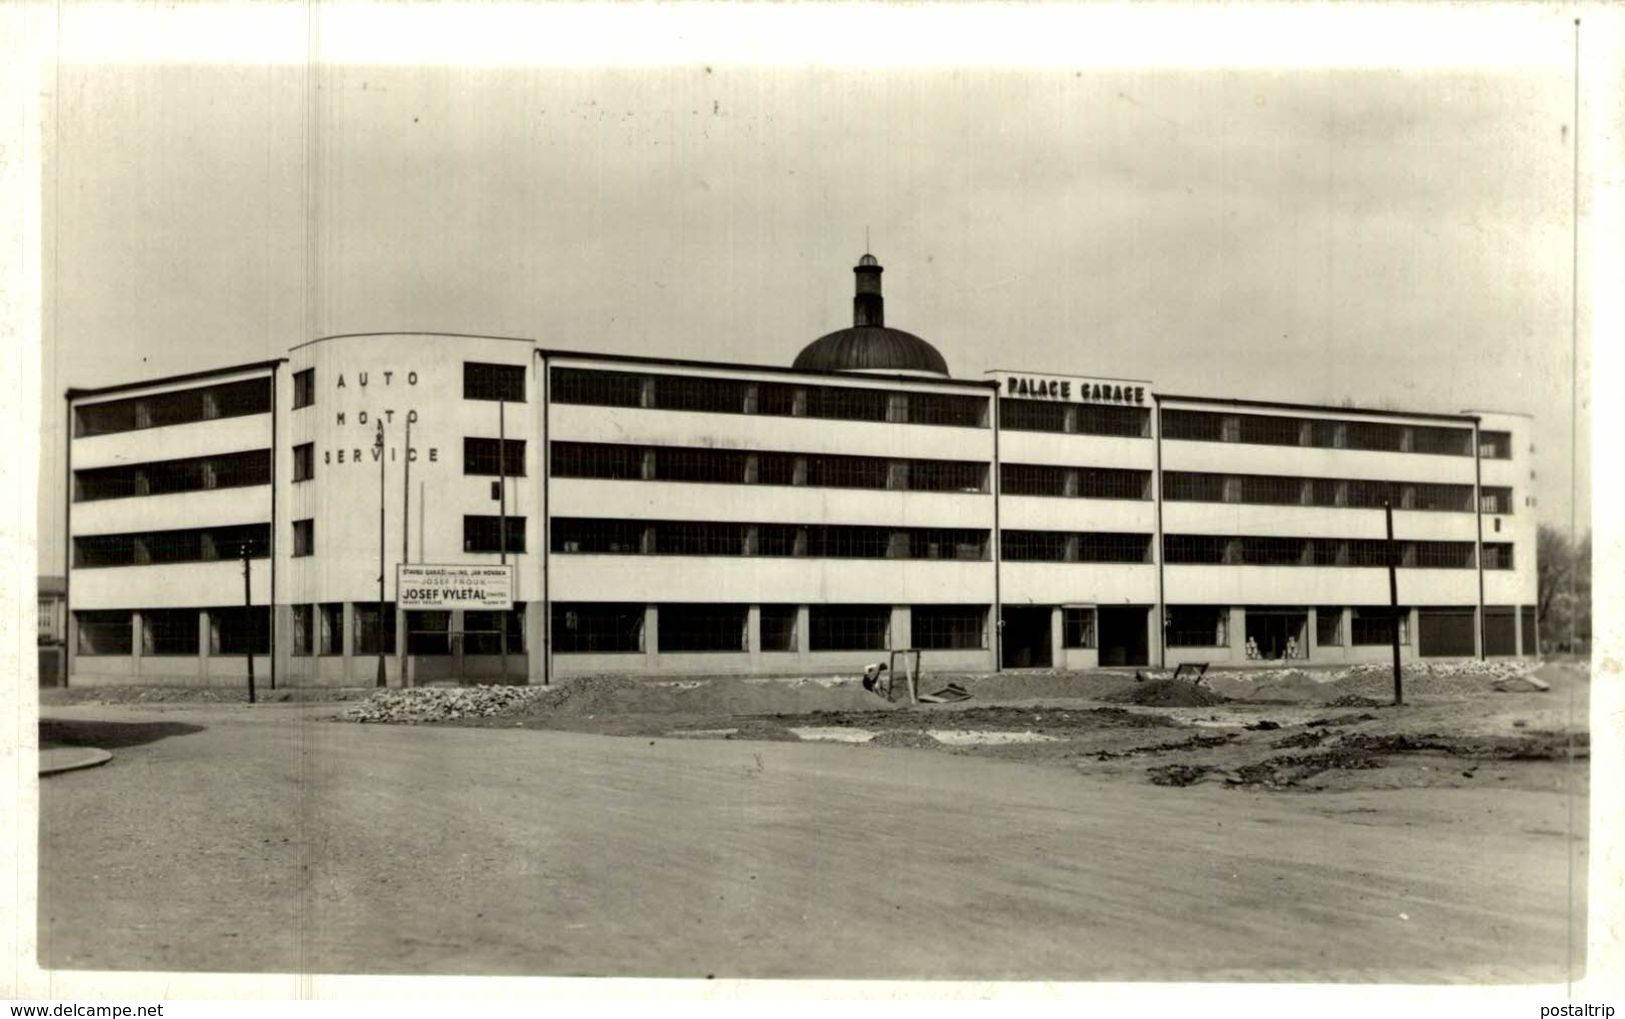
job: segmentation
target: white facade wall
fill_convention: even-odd
[[[516,600],[527,604],[524,643],[512,666],[527,680],[601,672],[794,674],[855,671],[883,652],[811,652],[807,606],[848,603],[888,606],[892,647],[912,640],[912,606],[971,605],[1051,612],[1047,636],[1032,630],[1020,639],[1048,643],[1047,660],[1058,668],[1091,668],[1108,658],[1099,648],[1065,648],[1061,634],[1065,607],[1129,610],[1126,634],[1143,613],[1147,662],[1195,660],[1241,663],[1248,606],[1343,607],[1341,646],[1308,649],[1312,662],[1381,660],[1387,648],[1350,646],[1346,607],[1387,604],[1387,571],[1370,567],[1162,565],[1160,535],[1169,533],[1381,539],[1384,514],[1372,509],[1171,502],[1143,499],[995,495],[998,463],[1122,469],[1163,470],[1462,484],[1512,487],[1512,512],[1483,516],[1483,541],[1514,544],[1516,570],[1400,569],[1398,598],[1410,614],[1407,656],[1416,656],[1418,613],[1431,606],[1468,607],[1487,606],[1527,607],[1535,601],[1535,526],[1527,417],[1483,413],[1481,428],[1511,433],[1511,459],[1477,461],[1472,457],[1006,430],[980,428],[550,403],[546,391],[551,367],[995,397],[993,386],[541,353],[529,340],[420,334],[329,337],[297,346],[276,372],[276,413],[73,439],[74,469],[272,447],[276,485],[73,504],[73,535],[270,522],[275,494],[275,561],[255,561],[252,599],[275,604],[277,674],[288,683],[371,685],[377,659],[355,654],[355,609],[379,598],[381,501],[384,601],[394,601],[398,563],[492,564],[499,556],[463,551],[464,515],[498,515],[491,476],[464,474],[464,437],[498,438],[499,407],[507,439],[525,441],[524,472],[506,486],[507,514],[524,518],[525,552],[513,554]],[[551,441],[980,462],[988,465],[989,491],[984,494],[547,477]],[[986,561],[549,553],[547,519],[562,518],[975,529],[990,535]],[[243,602],[239,562],[69,570],[72,609],[234,606]],[[634,652],[545,655],[549,604],[617,601],[644,607],[644,646]],[[1122,532],[1152,536],[1147,563],[995,562],[999,531]],[[739,652],[676,653],[660,649],[660,605],[719,602],[749,606],[747,647]],[[91,681],[239,682],[246,665],[241,657],[146,658],[86,657],[74,669]],[[1160,648],[1161,605],[1228,606],[1231,633],[1223,648]],[[293,605],[342,604],[343,640],[331,655],[290,653]],[[1399,510],[1393,515],[1397,539],[1474,542],[1481,522],[1472,512]],[[464,361],[519,366],[527,379],[523,403],[463,399]],[[1271,409],[1177,398],[1179,409],[1466,428],[1473,420],[1353,415],[1333,409]],[[997,667],[1000,628],[990,611],[982,648],[926,652],[932,669]],[[794,650],[763,651],[759,606],[799,605]],[[400,632],[385,669],[390,683],[444,676],[446,663],[407,662]],[[294,521],[314,521],[315,554],[294,556]],[[308,443],[314,452],[314,478],[293,481],[294,449]],[[294,376],[314,371],[314,404],[294,408]],[[373,446],[378,419],[385,420],[382,491]],[[272,373],[259,370],[175,384],[171,389]]]

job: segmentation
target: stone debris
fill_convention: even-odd
[[[365,700],[349,707],[341,717],[352,722],[409,724],[489,717],[522,712],[549,692],[533,687],[492,685],[463,687],[431,687],[380,690]]]

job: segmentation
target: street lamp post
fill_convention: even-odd
[[[385,564],[385,477],[384,422],[380,417],[375,435],[374,451],[380,465],[378,596],[376,633],[378,644],[376,686],[380,688],[387,686],[384,642]]]

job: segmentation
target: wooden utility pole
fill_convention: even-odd
[[[499,535],[500,563],[506,565],[507,546],[506,473],[505,399],[499,402]],[[499,628],[501,683],[505,685],[507,681],[507,644],[506,623],[511,608],[498,614]]]
[[[403,503],[402,556],[401,563],[409,565],[410,508],[411,417],[409,413],[406,418],[405,435],[403,446]],[[398,666],[401,687],[409,686],[406,642],[402,640]],[[397,612],[398,622],[401,631],[405,631],[405,609],[399,605],[399,591]]]
[[[248,701],[252,704],[256,702],[253,635],[254,631],[252,613],[250,545],[245,541],[240,547],[243,562],[245,625],[249,635],[246,657],[247,669]]]
[[[1386,527],[1386,553],[1390,598],[1390,613],[1394,700],[1396,706],[1403,704],[1402,674],[1400,640],[1400,622],[1397,595],[1397,578],[1396,573],[1397,559],[1393,528],[1393,520],[1391,502],[1385,499],[1384,504]]]

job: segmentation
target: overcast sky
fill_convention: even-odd
[[[866,241],[886,268],[887,322],[932,340],[960,378],[997,367],[1150,379],[1163,392],[1445,411],[1501,409],[1535,414],[1540,518],[1568,525],[1573,84],[1563,19],[1554,19],[1520,67],[1257,70],[1089,67],[766,67],[698,60],[659,67],[460,67],[261,64],[62,65],[47,139],[42,572],[60,572],[61,391],[273,357],[314,334],[415,329],[530,336],[551,347],[785,365],[815,336],[850,323],[851,270]]]

